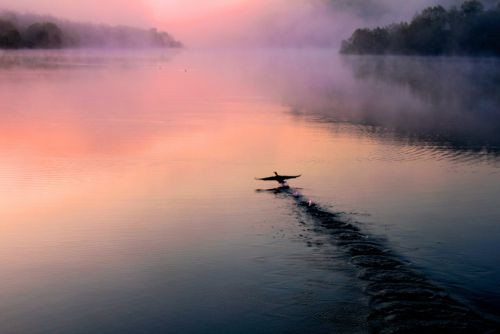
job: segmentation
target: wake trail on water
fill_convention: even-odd
[[[358,278],[366,284],[364,291],[368,297],[369,303],[369,312],[368,321],[372,332],[388,334],[403,333],[500,333],[500,328],[499,324],[486,319],[449,295],[444,289],[438,286],[412,267],[411,263],[385,245],[385,241],[361,230],[362,224],[349,222],[343,219],[343,214],[331,212],[317,204],[303,195],[298,188],[284,187],[269,189],[258,189],[257,192],[269,192],[278,194],[284,198],[293,199],[294,209],[306,217],[314,226],[314,231],[331,237],[331,241],[339,250],[345,254],[348,260],[356,269]]]

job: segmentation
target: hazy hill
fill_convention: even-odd
[[[29,14],[25,14],[3,11],[0,15],[0,48],[50,48],[73,47],[99,47],[130,48],[153,47],[181,47],[181,43],[173,38],[169,33],[151,29],[142,29],[124,26],[113,26],[101,24],[79,23],[48,16]]]

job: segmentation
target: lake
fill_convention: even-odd
[[[369,298],[352,262],[327,235],[301,216],[290,197],[258,190],[276,186],[254,179],[274,174],[303,174],[289,184],[313,202],[359,227],[366,234],[384,240],[384,244],[420,273],[464,305],[488,319],[500,320],[500,107],[500,60],[491,58],[403,57],[341,56],[330,50],[209,50],[110,51],[88,50],[0,51],[0,209],[1,244],[0,329],[1,333],[310,333],[368,333]]]

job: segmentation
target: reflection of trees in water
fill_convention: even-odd
[[[177,54],[175,50],[162,51],[161,49],[150,51],[139,52],[119,50],[81,49],[72,49],[70,50],[12,50],[0,54],[0,70],[22,68],[61,70],[67,69],[100,68],[110,67],[114,68],[129,69],[140,66],[155,66],[160,67],[169,62]]]
[[[347,57],[343,58],[345,62],[352,70],[356,79],[363,80],[371,79],[380,80],[391,85],[398,85],[406,87],[414,94],[419,97],[425,99],[434,104],[457,102],[463,107],[477,107],[478,98],[485,98],[498,106],[500,101],[500,97],[497,86],[500,81],[499,61],[495,59],[478,59],[435,57],[385,57]]]
[[[378,137],[383,136],[396,136],[403,140],[455,150],[474,152],[486,152],[496,155],[500,153],[500,61],[493,59],[479,59],[436,57],[349,56],[342,58],[342,63],[352,71],[355,83],[348,90],[332,83],[331,90],[330,109],[325,105],[315,110],[314,115],[324,120],[345,121],[356,124],[370,125],[366,129]]]

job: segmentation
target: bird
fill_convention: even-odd
[[[266,177],[262,178],[256,178],[256,180],[267,181],[275,181],[279,182],[281,186],[287,186],[286,180],[291,179],[297,178],[301,176],[302,175],[297,175],[291,176],[279,175],[275,170],[274,172],[275,176]]]

